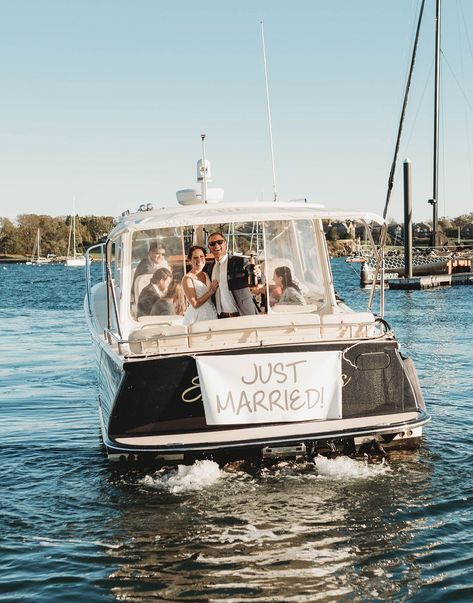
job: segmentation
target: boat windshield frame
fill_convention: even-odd
[[[331,281],[326,263],[326,250],[321,248],[325,243],[323,233],[314,220],[301,217],[296,220],[271,220],[249,223],[232,222],[201,225],[191,224],[186,227],[161,227],[132,231],[129,262],[131,271],[130,318],[138,321],[146,316],[139,300],[145,287],[151,288],[151,277],[156,273],[155,292],[164,298],[164,287],[170,287],[167,269],[172,272],[173,290],[180,285],[183,277],[191,268],[186,254],[192,245],[200,245],[206,250],[207,274],[212,277],[214,258],[208,245],[208,239],[211,234],[217,232],[222,234],[222,240],[226,240],[228,255],[241,257],[240,264],[244,272],[240,276],[243,280],[249,269],[247,265],[253,261],[258,267],[262,274],[252,292],[258,307],[268,313],[306,313],[318,311],[331,302],[330,289],[326,283]],[[181,312],[169,312],[169,304],[159,303],[150,314],[157,315],[163,313],[175,316]]]
[[[328,216],[344,216],[361,223],[369,230],[373,222],[379,226],[385,221],[374,213],[337,210],[328,211],[304,205],[300,207],[290,204],[276,208],[260,205],[255,209],[248,209],[243,212],[237,207],[233,211],[211,208],[184,208],[192,210],[185,221],[182,208],[171,209],[124,216],[110,234],[108,240],[112,242],[114,250],[104,262],[110,264],[110,270],[105,272],[108,281],[112,320],[125,337],[141,323],[153,321],[153,317],[137,316],[138,297],[134,298],[134,274],[140,258],[156,233],[167,236],[166,243],[169,247],[171,231],[174,238],[174,254],[167,254],[173,265],[173,279],[179,283],[189,267],[185,258],[189,244],[201,244],[208,250],[206,243],[211,232],[227,229],[229,251],[242,257],[245,263],[253,253],[264,277],[255,296],[258,303],[265,306],[267,314],[286,313],[289,319],[291,315],[305,313],[337,313],[339,301],[335,293],[329,254],[322,219]],[[288,266],[304,300],[302,305],[292,302],[280,306],[274,299],[274,269],[281,266]],[[255,229],[245,231],[246,250],[241,242],[235,248],[234,239],[242,234],[235,227],[242,217],[262,217]],[[306,240],[302,245],[293,243],[299,239],[288,237],[287,232],[296,230],[301,224],[310,225],[313,244]],[[170,324],[182,322],[182,312],[176,315],[166,311],[166,319]],[[134,245],[144,231],[152,235],[142,238],[140,253]],[[223,218],[218,222],[210,222],[211,217]],[[282,253],[279,244],[286,237]],[[181,268],[174,275],[174,268],[178,263]],[[207,253],[206,260],[213,261],[212,255]],[[312,272],[304,274],[308,265]],[[280,224],[274,233],[274,224]],[[148,285],[152,274],[145,280]],[[371,236],[370,243],[375,244]]]

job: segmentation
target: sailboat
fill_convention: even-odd
[[[26,265],[32,265],[47,264],[53,262],[51,257],[41,257],[40,242],[41,237],[40,234],[40,228],[38,227],[36,236],[31,256],[27,260]]]
[[[404,198],[404,251],[384,255],[362,248],[354,258],[347,258],[348,262],[361,262],[360,281],[361,288],[369,286],[374,282],[379,283],[382,278],[390,288],[420,288],[420,280],[413,280],[408,284],[406,280],[425,276],[429,278],[423,280],[422,289],[434,286],[456,284],[469,284],[469,278],[452,281],[450,277],[451,273],[468,274],[472,271],[472,260],[463,253],[440,244],[440,234],[438,230],[438,198],[439,162],[440,90],[440,65],[441,47],[440,42],[441,0],[436,0],[435,21],[435,72],[434,95],[433,154],[433,187],[432,198],[427,202],[433,207],[431,247],[412,248],[412,209],[409,199]],[[387,211],[393,186],[394,176],[411,81],[416,57],[420,28],[422,22],[425,0],[422,0],[420,8],[416,33],[397,137],[395,151],[388,182],[388,188],[383,218],[387,218]],[[404,165],[405,171],[410,169],[405,166],[410,163],[407,159]],[[386,237],[387,225],[382,236]],[[381,271],[381,259],[383,264]]]
[[[82,267],[86,265],[86,260],[85,255],[77,254],[76,247],[76,229],[75,222],[76,218],[74,213],[71,217],[68,246],[67,256],[65,262],[65,266],[72,267]]]

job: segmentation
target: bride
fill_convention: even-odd
[[[218,287],[218,280],[210,281],[209,277],[203,270],[206,263],[206,249],[200,246],[193,246],[189,249],[187,257],[191,264],[191,270],[182,278],[182,286],[189,305],[184,315],[183,324],[188,325],[198,321],[217,319],[217,313],[214,305],[211,299]]]

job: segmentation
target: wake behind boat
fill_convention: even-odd
[[[157,209],[144,205],[135,213],[124,212],[104,244],[94,246],[103,252],[103,280],[92,287],[88,266],[85,312],[96,353],[99,382],[99,402],[103,440],[110,460],[151,458],[159,462],[192,462],[200,457],[223,461],[246,458],[274,458],[338,452],[349,454],[420,445],[423,425],[429,420],[412,361],[401,354],[397,340],[385,321],[369,312],[354,312],[336,295],[322,221],[342,219],[359,220],[367,227],[384,221],[372,213],[323,209],[320,205],[295,202],[220,204],[206,201],[222,199],[223,189],[207,189],[207,162],[202,159],[197,168],[205,173],[199,187],[177,193],[185,207]],[[219,311],[220,316],[187,324],[172,297],[143,313],[143,291],[157,289],[160,282],[175,289],[189,269],[186,253],[193,244],[212,251],[224,243],[242,270],[227,276],[228,291],[237,301],[252,284],[251,307],[231,314]],[[142,267],[158,251],[167,267],[156,286],[158,269],[143,274]],[[261,272],[260,282],[255,286],[251,260],[255,259]],[[213,254],[206,253],[209,274],[215,275]],[[291,274],[291,287],[284,288],[282,274]],[[163,288],[159,301],[167,296]]]

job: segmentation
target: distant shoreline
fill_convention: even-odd
[[[23,257],[1,257],[0,255],[0,264],[22,263],[26,263],[27,259]]]

